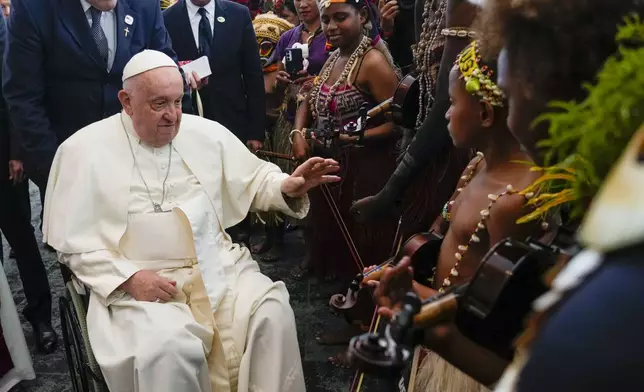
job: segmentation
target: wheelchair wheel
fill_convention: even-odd
[[[66,294],[60,298],[60,314],[67,359],[70,370],[74,392],[109,392],[103,378],[102,373],[92,351],[86,323],[86,310],[88,306],[88,298],[79,294],[70,280],[66,284]]]
[[[72,388],[73,392],[90,392],[88,385],[87,374],[85,370],[86,363],[82,347],[82,338],[80,335],[80,327],[76,315],[70,302],[65,296],[60,296],[59,303],[63,338],[65,347],[66,357],[71,376]]]

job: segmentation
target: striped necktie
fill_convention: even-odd
[[[99,53],[105,64],[107,67],[108,57],[108,42],[104,32],[100,24],[100,20],[102,13],[101,11],[93,7],[90,7],[90,11],[92,19],[92,23],[91,30],[92,36],[97,46]]]
[[[207,10],[202,7],[197,11],[201,15],[201,19],[199,25],[199,50],[201,54],[210,57],[211,47],[212,42],[213,38],[212,29],[210,22],[207,16]]]

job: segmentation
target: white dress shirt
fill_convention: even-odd
[[[100,22],[102,28],[108,43],[108,59],[107,70],[110,71],[115,57],[116,45],[117,40],[116,37],[116,19],[115,10],[104,12],[102,12]],[[85,0],[80,0],[82,6],[90,28],[92,25],[92,18],[90,10],[91,5]]]
[[[186,0],[186,5],[191,27],[197,48],[199,48],[199,24],[201,20],[201,16],[199,13],[199,8],[205,8],[207,12],[207,17],[210,23],[211,30],[212,30],[214,34],[215,10],[215,4],[214,0],[211,0],[209,3],[202,7],[193,4],[191,0]]]

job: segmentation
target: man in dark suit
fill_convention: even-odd
[[[12,123],[25,153],[25,166],[30,179],[38,186],[43,201],[50,167],[58,145],[79,129],[119,112],[121,107],[116,95],[122,86],[121,82],[123,67],[133,55],[145,49],[159,50],[176,59],[169,37],[164,26],[158,0],[13,0],[13,7],[8,23],[8,39],[4,69],[3,88]]]
[[[204,117],[218,122],[225,126],[252,149],[259,149],[264,139],[265,96],[263,75],[256,38],[248,8],[242,5],[225,0],[181,0],[164,11],[165,24],[172,41],[172,45],[180,61],[194,60],[205,55],[209,57],[212,74],[199,92],[203,103]]]
[[[45,353],[52,353],[56,347],[57,337],[51,325],[51,293],[47,275],[30,220],[30,215],[21,205],[28,196],[28,181],[23,177],[22,164],[19,159],[19,147],[16,142],[9,134],[10,125],[4,100],[0,93],[0,229],[15,252],[15,256],[27,303],[23,312],[26,319],[32,324],[36,342],[39,350]],[[0,62],[2,62],[6,39],[6,27],[4,18],[0,16]]]
[[[207,83],[198,91],[202,100],[204,117],[219,122],[232,132],[253,151],[260,149],[264,140],[265,104],[265,94],[263,72],[261,65],[258,46],[249,10],[243,5],[225,0],[181,0],[164,11],[165,24],[172,41],[173,48],[177,54],[179,61],[195,60],[203,56],[208,56],[212,74],[208,78]],[[235,242],[248,242],[249,220],[247,219],[229,231]]]

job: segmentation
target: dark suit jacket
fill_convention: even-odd
[[[177,59],[164,26],[158,0],[119,0],[115,9],[117,46],[113,64],[109,74],[101,59],[79,0],[13,0],[9,21],[3,80],[4,94],[16,135],[20,137],[29,171],[48,171],[58,145],[75,132],[89,124],[119,112],[121,107],[116,94],[122,87],[122,69],[133,55],[145,49],[160,50]],[[131,15],[133,22],[128,26],[125,22],[125,15]]]
[[[17,144],[15,138],[10,138],[10,132],[8,114],[3,96],[0,93],[0,181],[8,180],[8,161],[11,159],[17,159]],[[0,64],[4,59],[4,51],[6,39],[6,23],[4,18],[0,17]],[[0,77],[1,79],[2,71],[0,66]]]
[[[265,105],[265,95],[263,75],[256,38],[248,8],[242,5],[225,0],[215,0],[215,16],[213,42],[210,59],[210,65],[212,72],[207,85],[199,91],[204,107],[204,117],[217,121],[226,127],[242,141],[264,139]],[[171,37],[173,47],[180,61],[193,60],[200,57],[193,35],[187,11],[185,0],[181,0],[164,11],[165,25]],[[217,21],[219,17],[224,17],[224,23]]]

